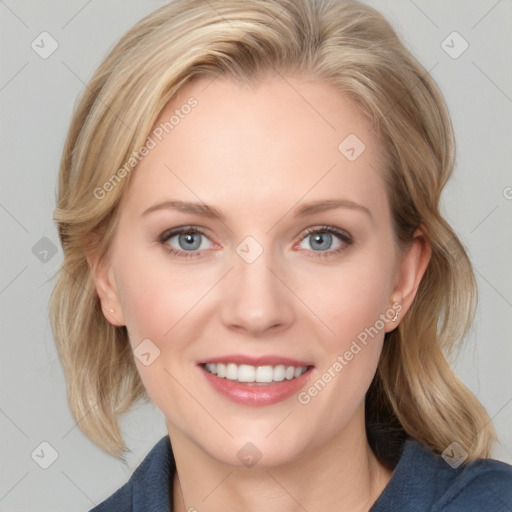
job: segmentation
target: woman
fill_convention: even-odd
[[[488,458],[495,434],[485,409],[456,376],[444,356],[466,335],[474,312],[476,288],[472,268],[464,248],[439,211],[440,195],[453,169],[454,145],[451,123],[441,94],[428,74],[400,42],[390,25],[374,9],[352,1],[260,0],[254,2],[177,0],[147,16],[125,35],[96,71],[74,114],[63,155],[55,217],[66,258],[51,300],[52,326],[67,379],[70,407],[82,430],[103,450],[121,459],[125,449],[117,419],[137,398],[148,397],[163,413],[168,431],[125,485],[94,511],[147,510],[320,510],[324,511],[471,510],[508,510],[512,504],[512,467]]]

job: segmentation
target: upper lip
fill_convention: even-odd
[[[292,358],[275,355],[251,356],[239,354],[232,354],[230,355],[220,356],[198,361],[198,365],[220,363],[233,363],[239,365],[243,364],[257,367],[260,366],[275,366],[282,365],[286,366],[303,367],[313,366],[310,362],[297,360]]]

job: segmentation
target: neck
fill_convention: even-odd
[[[177,469],[173,482],[173,512],[186,512],[192,510],[210,511],[221,510],[267,511],[294,512],[298,510],[321,510],[327,512],[351,512],[368,511],[390,480],[392,472],[377,460],[370,448],[365,434],[364,415],[329,442],[313,448],[292,461],[278,466],[266,467],[241,468],[225,464],[211,457],[180,432],[169,428]]]

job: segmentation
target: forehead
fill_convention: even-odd
[[[304,198],[308,200],[343,197],[384,207],[386,202],[381,175],[381,150],[378,138],[369,121],[351,101],[332,85],[324,82],[276,75],[248,85],[241,85],[227,78],[199,78],[185,85],[163,110],[150,135],[157,144],[135,169],[128,195],[130,203],[140,212],[158,200],[173,198],[210,203],[227,208],[245,206],[271,207],[276,203],[291,206]]]

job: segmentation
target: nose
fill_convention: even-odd
[[[221,318],[224,325],[229,329],[245,333],[254,337],[262,336],[270,332],[275,333],[286,329],[292,324],[295,318],[294,297],[288,286],[286,275],[275,264],[272,260],[270,251],[264,251],[256,260],[249,263],[234,253],[233,268],[224,281],[223,298],[221,309]]]

